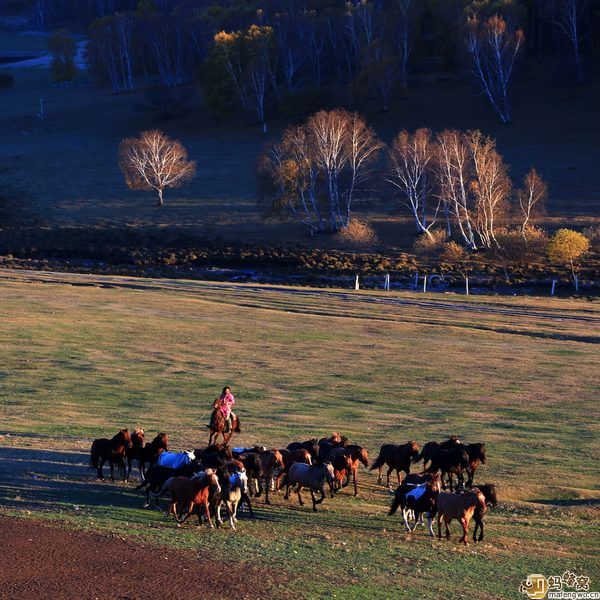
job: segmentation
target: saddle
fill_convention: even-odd
[[[415,502],[423,496],[426,490],[427,483],[416,485],[413,489],[406,494],[406,499],[408,503],[409,499],[413,502]]]

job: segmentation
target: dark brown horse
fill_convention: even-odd
[[[164,451],[168,451],[169,446],[169,442],[167,434],[162,432],[157,434],[153,440],[140,449],[138,459],[143,478],[145,477],[146,469],[146,464],[153,465],[157,462],[159,455]]]
[[[313,460],[317,459],[319,455],[319,447],[316,437],[311,439],[303,442],[293,442],[287,445],[287,450],[291,451],[302,450],[306,450],[310,453]]]
[[[462,443],[449,449],[439,448],[432,460],[430,465],[426,470],[426,472],[436,473],[438,470],[441,471],[442,485],[445,490],[446,486],[443,476],[446,475],[450,490],[453,491],[453,475],[457,475],[457,485],[461,488],[464,484],[464,479],[463,472],[469,468],[469,456]]]
[[[400,471],[404,471],[407,475],[410,474],[410,464],[419,460],[419,445],[414,441],[410,441],[404,445],[386,444],[382,445],[378,456],[374,463],[371,465],[370,470],[379,469],[378,483],[382,483],[382,469],[384,465],[388,465],[387,478],[387,487],[390,488],[390,475],[395,469],[397,473],[398,484],[401,482]]]
[[[461,445],[461,443],[457,436],[451,436],[445,441],[440,443],[433,441],[427,442],[423,447],[419,456],[418,461],[423,460],[424,469],[428,462],[432,460],[440,449],[451,449],[457,446]]]
[[[472,443],[464,446],[469,458],[469,464],[467,469],[468,477],[467,484],[466,482],[467,487],[472,487],[475,473],[480,464],[486,464],[486,448],[484,443]]]
[[[114,465],[117,464],[119,468],[122,468],[123,478],[125,482],[126,474],[126,467],[125,463],[126,451],[132,447],[131,436],[127,428],[121,430],[111,439],[103,438],[94,440],[91,449],[91,465],[97,469],[98,477],[103,480],[103,465],[107,460],[109,461],[111,478],[114,482]]]
[[[239,418],[235,415],[232,414],[232,421],[230,430],[227,432],[227,425],[225,417],[219,407],[215,407],[213,411],[209,425],[207,426],[210,431],[208,443],[209,445],[216,444],[220,433],[221,436],[222,434],[223,442],[226,446],[234,433],[240,433],[241,431]]]

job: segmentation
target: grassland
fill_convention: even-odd
[[[213,556],[237,556],[282,570],[281,587],[307,597],[368,598],[519,598],[518,586],[528,573],[562,574],[568,567],[594,577],[598,572],[598,420],[600,310],[595,304],[571,300],[507,299],[466,300],[457,296],[364,293],[352,294],[236,285],[74,277],[72,284],[31,282],[17,274],[12,279],[0,278],[0,462],[5,476],[0,481],[1,512],[60,521],[64,526],[106,531]],[[375,454],[381,442],[425,441],[456,433],[468,441],[486,441],[490,459],[480,478],[497,483],[502,505],[489,515],[486,542],[463,549],[455,542],[431,541],[421,529],[409,538],[398,519],[385,516],[390,494],[376,483],[376,476],[361,471],[361,498],[353,499],[347,491],[325,502],[317,516],[278,495],[271,509],[258,502],[258,520],[241,522],[238,532],[176,529],[153,511],[144,510],[131,485],[97,483],[85,465],[90,440],[124,426],[143,425],[150,433],[166,429],[176,450],[203,444],[209,403],[226,381],[237,394],[244,430],[239,443],[275,445],[339,430]]]

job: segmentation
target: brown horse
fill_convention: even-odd
[[[232,415],[231,429],[227,431],[227,425],[225,417],[219,407],[215,407],[211,416],[210,424],[207,426],[210,430],[208,445],[216,444],[220,433],[222,436],[224,445],[228,444],[233,434],[234,433],[241,433],[240,421],[237,415]]]
[[[137,427],[131,435],[132,446],[126,450],[127,466],[126,481],[128,481],[131,474],[133,460],[138,460],[140,475],[140,479],[144,480],[144,474],[142,468],[140,457],[141,452],[146,445],[145,436],[145,431],[141,428]]]
[[[360,462],[367,468],[369,464],[368,454],[366,449],[356,444],[350,444],[344,447],[338,447],[331,450],[327,457],[332,463],[336,472],[336,479],[341,487],[346,487],[350,482],[350,475],[352,475],[352,479],[354,486],[354,496],[358,496],[357,473]],[[342,483],[345,475],[346,482]]]
[[[486,511],[482,511],[480,506],[475,511],[473,517],[475,524],[473,532],[473,542],[483,541],[484,537],[484,528],[483,517]],[[485,484],[477,486],[485,498],[486,506],[491,508],[498,506],[497,492],[494,484]],[[479,537],[477,534],[479,529]]]
[[[220,493],[221,488],[217,477],[213,470],[207,470],[203,476],[197,476],[192,478],[182,477],[177,477],[170,479],[166,482],[165,486],[169,486],[171,493],[171,503],[167,514],[173,514],[179,527],[190,517],[193,512],[197,513],[198,519],[201,525],[201,520],[200,507],[204,507],[205,514],[211,528],[213,527],[210,511],[210,502],[213,495]],[[177,510],[178,504],[180,508],[178,517]]]
[[[478,488],[473,488],[471,491],[458,494],[454,493],[442,492],[439,494],[437,503],[438,525],[438,538],[442,538],[441,529],[441,523],[443,518],[445,524],[446,538],[450,539],[450,532],[449,525],[452,520],[456,519],[460,521],[463,531],[463,535],[459,541],[468,546],[468,525],[477,510],[480,522],[486,511],[486,499]]]
[[[409,476],[411,463],[419,460],[419,445],[414,441],[410,441],[404,445],[386,444],[382,445],[378,456],[374,463],[371,465],[370,470],[379,469],[378,483],[382,484],[382,469],[384,465],[388,465],[387,478],[387,486],[390,490],[390,475],[395,469],[397,473],[398,484],[401,482],[400,471],[404,471]]]
[[[126,451],[132,447],[131,436],[127,428],[121,430],[111,439],[102,438],[94,440],[91,449],[91,465],[97,469],[98,477],[103,480],[103,465],[107,460],[109,461],[111,478],[114,482],[114,468],[115,462],[122,470],[124,482],[126,478],[126,467],[125,463]]]

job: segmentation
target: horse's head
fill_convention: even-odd
[[[491,507],[495,507],[498,506],[497,494],[496,489],[494,484],[486,484],[478,486],[485,498],[486,504]]]
[[[213,470],[207,469],[205,473],[205,481],[207,486],[209,487],[212,494],[220,494],[222,490],[218,475]]]
[[[479,443],[473,445],[477,448],[478,456],[478,457],[482,464],[486,464],[486,448],[485,443]]]
[[[163,432],[157,434],[152,443],[155,448],[164,450],[168,450],[169,442],[167,434]]]
[[[341,442],[342,438],[342,437],[339,432],[332,432],[331,437],[330,435],[329,441],[333,444],[337,444]]]
[[[409,455],[412,462],[418,462],[420,454],[420,450],[418,445],[416,441],[412,441],[408,442]]]
[[[366,449],[362,447],[361,446],[359,452],[358,457],[359,461],[366,467],[370,466],[369,465],[369,460],[368,453]]]
[[[284,469],[285,467],[282,454],[278,449],[271,449],[270,452],[272,456],[275,463],[275,466],[281,468],[279,469]]]
[[[436,493],[440,493],[442,489],[442,484],[440,475],[436,474],[432,474],[434,475],[430,475],[430,480],[426,483],[427,487],[431,492]]]
[[[126,446],[131,449],[133,446],[131,435],[127,428],[120,430],[118,435]]]

